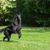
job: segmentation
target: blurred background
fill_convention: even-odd
[[[0,0],[0,26],[3,26],[1,25],[5,26],[9,25],[11,22],[13,18],[16,14],[20,12],[22,21],[22,25],[24,26],[37,27],[50,27],[50,0]]]

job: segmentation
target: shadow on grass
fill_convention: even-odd
[[[0,40],[0,42],[11,42],[15,43],[13,42],[17,43],[19,41],[14,41],[12,40],[8,41],[4,40],[6,41]]]
[[[17,43],[19,41],[15,41],[11,40],[12,41],[6,41],[9,42],[13,42]]]
[[[0,40],[0,42],[3,42],[3,40]]]

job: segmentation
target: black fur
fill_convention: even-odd
[[[3,30],[5,37],[4,36],[3,41],[5,41],[6,38],[8,42],[9,40],[10,42],[11,35],[14,33],[18,33],[18,38],[22,37],[21,36],[21,18],[19,16],[15,16],[14,21],[7,27],[1,30],[0,31],[1,33]],[[15,22],[15,20],[16,20],[16,21]]]

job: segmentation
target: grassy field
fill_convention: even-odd
[[[13,34],[11,38],[11,41],[9,42],[5,42],[7,41],[3,42],[2,39],[4,35],[2,34],[4,33],[0,33],[0,50],[50,50],[50,28],[41,28],[43,27],[39,28],[36,28],[32,27],[34,28],[28,27],[23,27],[22,30],[22,35],[21,39],[18,39],[18,35],[17,34]]]

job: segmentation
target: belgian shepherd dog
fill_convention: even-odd
[[[5,36],[4,35],[3,40],[4,42],[6,38],[8,42],[9,40],[10,42],[11,35],[17,33],[18,35],[19,40],[21,37],[21,19],[20,15],[16,15],[14,18],[14,19],[13,23],[12,21],[10,25],[5,28],[0,30],[0,32],[3,32]]]

